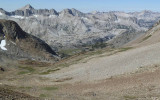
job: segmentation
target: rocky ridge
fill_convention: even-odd
[[[0,20],[0,42],[1,40],[0,49],[0,53],[1,57],[0,60],[4,60],[4,58],[28,58],[34,60],[47,60],[54,59],[55,61],[58,60],[58,57],[56,53],[52,50],[50,46],[40,39],[25,32],[24,32],[16,22],[9,20]]]

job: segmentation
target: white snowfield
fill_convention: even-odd
[[[1,49],[3,50],[7,50],[6,46],[5,48],[6,44],[6,40],[2,40],[0,46]]]
[[[15,16],[11,16],[11,17],[19,19],[24,19],[26,17],[16,15]]]

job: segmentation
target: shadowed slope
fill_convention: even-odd
[[[54,59],[56,60],[57,58],[57,54],[52,50],[50,46],[43,41],[38,38],[27,33],[22,30],[16,22],[8,20],[0,20],[0,41],[5,40],[7,43],[5,47],[7,48],[7,52],[6,50],[5,53],[9,54],[13,55],[11,54],[17,55],[23,57],[27,57],[37,59],[41,59],[45,60]],[[4,50],[1,51],[4,52]]]

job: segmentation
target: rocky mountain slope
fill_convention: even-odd
[[[156,23],[150,30],[146,32],[146,34],[141,35],[141,36],[134,40],[126,44],[126,46],[130,45],[131,46],[137,46],[137,47],[141,46],[154,44],[160,41],[160,21]]]
[[[25,32],[31,33],[33,35],[38,37],[43,40],[47,43],[53,48],[55,46],[59,48],[64,47],[76,47],[80,45],[87,44],[93,44],[100,41],[105,42],[113,38],[119,37],[124,37],[123,39],[119,40],[115,44],[119,46],[119,41],[123,40],[127,33],[127,40],[124,40],[124,43],[120,44],[121,46],[122,45],[127,42],[142,34],[151,27],[160,19],[160,13],[156,12],[147,11],[137,12],[128,13],[122,12],[98,12],[84,13],[79,11],[75,9],[65,9],[60,12],[58,12],[53,9],[50,10],[46,9],[35,9],[30,5],[26,5],[26,6],[14,11],[10,12],[8,12],[2,9],[0,9],[0,19],[8,19],[16,21],[22,28]]]
[[[0,20],[0,42],[1,40],[0,49],[0,60],[4,60],[3,59],[8,57],[9,58],[26,58],[40,60],[45,60],[54,59],[54,60],[58,59],[57,54],[52,50],[50,46],[43,41],[38,38],[27,33],[23,31],[17,23],[13,21],[7,20]]]
[[[41,100],[39,99],[26,94],[22,93],[21,93],[7,89],[3,88],[5,87],[0,87],[0,99],[3,100],[8,100],[19,99],[17,100],[24,99],[28,99],[37,100]]]
[[[153,27],[143,35],[139,37],[133,41],[127,44],[125,48],[117,49],[117,52],[112,52],[115,50],[111,50],[111,51],[108,55],[108,52],[102,53],[101,55],[90,57],[88,61],[87,59],[86,62],[84,59],[80,62],[72,65],[68,67],[54,73],[45,76],[53,79],[62,79],[70,77],[72,77],[72,80],[69,82],[72,82],[85,81],[83,82],[90,81],[88,82],[106,79],[111,77],[128,73],[134,73],[139,70],[144,68],[144,69],[149,67],[150,66],[159,66],[160,62],[159,63],[160,58],[159,53],[160,53],[159,48],[160,50],[160,22],[158,22],[158,23],[153,26],[155,27]]]

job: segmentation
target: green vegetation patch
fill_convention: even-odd
[[[95,43],[93,46],[92,44],[92,49],[96,49],[101,48],[101,49],[107,47],[108,44],[106,43],[100,42]]]
[[[44,94],[40,94],[39,97],[44,98],[48,96],[49,95]]]
[[[141,42],[145,41],[146,40],[152,36],[153,35],[149,35],[144,38],[143,39]]]
[[[119,48],[121,49],[117,52],[122,52],[132,49],[134,47],[127,47],[125,48]]]
[[[21,89],[32,89],[32,87],[18,87]]]
[[[25,70],[23,71],[18,72],[18,75],[26,74],[35,72],[35,69],[31,67],[26,67],[18,66],[21,70]]]
[[[52,86],[50,87],[46,87],[42,89],[49,91],[58,90],[58,87]]]
[[[138,98],[134,96],[125,95],[127,96],[124,96],[124,99],[127,100],[134,100]]]
[[[57,69],[53,69],[53,70],[50,69],[45,72],[39,73],[42,75],[51,74],[49,73],[54,72],[60,70],[58,67]]]
[[[66,63],[61,63],[63,64],[59,64],[58,67],[68,67],[72,64]]]
[[[21,60],[23,61],[18,61],[19,64],[24,65],[36,67],[47,67],[51,65],[51,63],[43,62],[36,61],[30,60]]]
[[[18,75],[28,74],[30,72],[24,71],[20,71],[22,72],[18,72]]]
[[[70,78],[65,78],[54,81],[55,82],[62,82],[67,81],[73,79],[72,77],[68,77]]]

